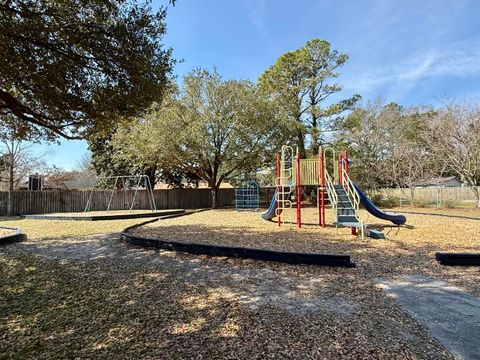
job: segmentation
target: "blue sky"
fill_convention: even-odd
[[[169,7],[167,19],[168,34],[165,40],[167,45],[173,48],[175,57],[185,59],[176,68],[175,73],[180,77],[194,67],[215,68],[226,78],[241,78],[255,81],[261,73],[275,62],[284,52],[302,47],[309,39],[317,38],[329,40],[333,48],[349,54],[350,60],[341,70],[341,76],[338,80],[344,89],[340,96],[344,98],[358,92],[365,100],[380,96],[389,101],[395,101],[403,105],[438,104],[438,99],[447,96],[457,99],[480,97],[480,1],[440,1],[411,1],[379,0],[373,1],[255,0],[178,0],[175,7]],[[48,161],[66,169],[73,168],[87,150],[86,144],[79,141],[63,141],[61,145],[49,147]],[[154,7],[167,3],[166,0],[154,1]]]

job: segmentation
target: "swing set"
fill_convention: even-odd
[[[130,214],[136,205],[138,207],[138,191],[145,189],[147,192],[147,197],[150,209],[153,212],[157,211],[153,191],[149,178],[145,175],[123,175],[119,176],[109,176],[97,177],[94,185],[90,191],[85,207],[84,212],[92,211],[93,205],[93,193],[95,190],[99,190],[99,186],[106,183],[110,184],[107,190],[110,191],[105,212],[111,212],[114,196],[123,193],[123,210],[129,210]]]

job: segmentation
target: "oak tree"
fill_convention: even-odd
[[[165,24],[166,8],[162,7],[154,13],[149,2],[138,2],[127,0],[69,0],[61,1],[39,0],[11,0],[0,2],[0,115],[10,114],[15,116],[15,121],[27,130],[38,132],[44,138],[51,139],[61,137],[70,139],[83,137],[96,131],[107,128],[120,116],[127,117],[136,116],[153,102],[161,98],[174,63],[170,50],[163,47],[162,40],[166,30]]]
[[[212,197],[212,207],[218,207],[218,189],[223,181],[227,180],[238,171],[256,169],[268,162],[272,162],[283,132],[282,122],[277,119],[269,101],[260,95],[255,84],[249,81],[237,80],[224,80],[218,73],[199,69],[193,71],[184,77],[181,88],[166,101],[139,120],[135,126],[129,125],[115,134],[114,141],[118,150],[117,155],[135,162],[147,161],[151,164],[156,164],[161,169],[174,169],[180,173],[193,175],[205,181],[211,189]]]

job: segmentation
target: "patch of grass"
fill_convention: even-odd
[[[338,359],[343,358],[453,358],[439,344],[391,299],[375,286],[375,277],[393,278],[400,275],[417,273],[438,277],[467,289],[478,297],[480,293],[480,275],[476,269],[442,267],[432,258],[436,250],[479,250],[480,222],[460,219],[451,222],[434,216],[407,215],[407,227],[398,229],[370,216],[367,222],[385,230],[387,240],[360,239],[350,235],[349,229],[319,228],[316,209],[303,209],[304,228],[298,231],[293,223],[295,210],[285,212],[286,219],[293,222],[279,228],[275,223],[262,220],[258,213],[227,210],[208,211],[158,222],[138,231],[153,232],[165,239],[216,242],[256,247],[267,245],[322,252],[351,254],[359,267],[352,269],[289,265],[151,251],[129,246],[119,242],[117,237],[80,238],[84,235],[118,231],[139,220],[90,222],[5,219],[9,226],[22,227],[37,236],[35,241],[0,248],[0,339],[1,357],[29,359],[74,358],[98,358],[221,359],[225,358],[260,359],[269,357]],[[65,240],[45,240],[60,234]],[[332,223],[332,214],[328,211],[327,222]],[[458,210],[442,210],[450,213]]]
[[[172,308],[172,303],[179,301],[167,287],[157,288],[150,286],[152,279],[141,273],[131,273],[127,279],[118,278],[112,272],[94,265],[65,264],[55,261],[43,261],[27,256],[21,256],[13,260],[0,256],[0,274],[2,289],[2,300],[0,304],[0,333],[4,334],[0,338],[1,358],[30,358],[41,359],[86,357],[95,358],[113,358],[120,354],[128,353],[132,357],[141,357],[155,346],[159,352],[168,342],[168,338],[165,334],[183,319],[194,318],[189,310],[181,307]],[[180,281],[175,281],[175,287],[180,291],[189,292]]]
[[[18,217],[2,217],[0,220],[0,226],[7,226],[21,229],[22,233],[26,234],[29,241],[36,240],[59,238],[78,237],[106,233],[111,233],[118,232],[129,226],[142,222],[144,219],[115,220],[97,221],[51,220],[42,220],[22,219]]]
[[[378,199],[376,204],[380,207],[383,208],[389,208],[399,206],[400,202],[400,198],[393,196],[389,196],[385,198],[381,197],[382,198]]]
[[[114,250],[125,249],[113,238],[109,244],[112,255],[100,259],[96,250],[91,248],[91,258],[85,262],[62,258],[45,257],[22,251],[32,247],[22,243],[0,251],[0,284],[2,291],[0,306],[0,339],[1,357],[27,359],[84,358],[224,359],[305,358],[337,359],[342,358],[422,358],[448,359],[452,357],[390,299],[368,281],[363,274],[346,270],[314,267],[296,267],[243,261],[159,254],[152,251],[130,250],[130,257]],[[49,246],[58,250],[58,242],[45,241],[42,255],[48,255]],[[81,245],[65,241],[64,245],[72,251]]]
[[[453,200],[446,200],[441,202],[441,208],[447,209],[451,209],[456,208],[458,207],[459,203]]]

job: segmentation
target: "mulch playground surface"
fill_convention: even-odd
[[[408,214],[407,227],[398,229],[372,217],[368,220],[386,233],[386,240],[362,239],[350,235],[349,229],[318,228],[316,210],[306,208],[303,212],[304,227],[300,230],[286,224],[279,228],[275,223],[261,220],[259,214],[229,210],[205,211],[178,218],[162,220],[131,230],[137,235],[168,240],[291,251],[350,254],[358,267],[353,269],[303,265],[297,266],[270,262],[192,255],[174,252],[149,250],[124,244],[117,234],[93,236],[77,228],[78,234],[47,239],[37,235],[28,241],[0,248],[0,285],[4,297],[0,304],[0,346],[3,356],[42,359],[58,357],[133,357],[171,359],[263,359],[273,357],[287,359],[416,359],[421,358],[452,359],[451,355],[423,328],[378,287],[378,279],[393,279],[410,274],[434,276],[458,286],[480,298],[480,272],[478,268],[444,267],[435,260],[435,251],[479,252],[480,226],[479,221]],[[61,231],[63,223],[46,220],[44,224]],[[109,230],[98,227],[104,234]]]
[[[480,252],[480,222],[474,220],[410,214],[405,227],[398,228],[385,221],[363,214],[369,224],[385,233],[386,240],[363,239],[352,236],[349,229],[336,228],[332,226],[319,229],[316,209],[308,208],[302,211],[302,229],[297,229],[290,216],[291,223],[278,227],[275,223],[262,220],[257,212],[236,212],[232,210],[219,210],[202,212],[179,218],[154,222],[132,230],[134,235],[172,241],[266,249],[282,251],[341,254],[349,254],[359,267],[354,272],[371,279],[384,276],[418,274],[439,276],[469,290],[475,294],[480,295],[480,276],[478,268],[449,269],[436,263],[435,256],[436,251],[451,252]],[[334,221],[327,212],[327,224]]]

